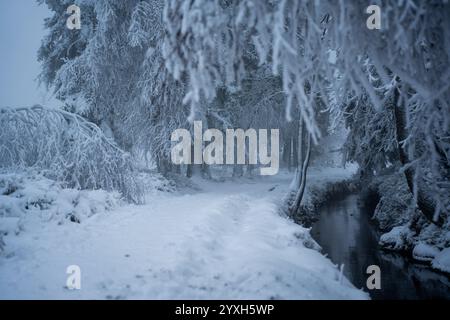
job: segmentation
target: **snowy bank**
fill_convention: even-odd
[[[412,196],[408,189],[404,175],[397,173],[398,174],[387,176],[382,176],[375,178],[369,188],[376,192],[380,199],[374,213],[373,219],[377,222],[380,229],[383,233],[380,238],[379,244],[384,249],[402,252],[407,254],[417,261],[429,263],[431,267],[440,271],[450,273],[450,259],[448,259],[448,249],[450,246],[450,225],[444,225],[440,227],[428,221],[424,216],[414,205],[414,201]]]
[[[346,195],[355,191],[357,185],[354,181],[354,175],[356,174],[358,167],[356,164],[347,164],[349,165],[345,168],[333,166],[327,167],[313,167],[309,168],[305,193],[299,212],[295,213],[292,217],[295,221],[303,225],[309,226],[314,222],[317,217],[318,209],[334,197],[341,195]]]

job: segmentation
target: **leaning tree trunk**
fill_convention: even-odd
[[[298,212],[305,192],[306,182],[306,175],[308,168],[309,164],[309,160],[311,156],[311,135],[309,132],[308,134],[306,150],[306,154],[303,155],[304,150],[303,137],[303,123],[300,119],[298,130],[298,136],[297,143],[298,141],[297,154],[298,164],[296,172],[295,181],[294,179],[295,196],[292,202],[289,207],[289,211],[292,213]]]
[[[406,167],[404,172],[409,190],[414,196],[415,190],[417,195],[416,200],[416,205],[426,218],[431,222],[442,227],[443,221],[440,215],[437,221],[434,220],[435,212],[435,205],[431,199],[425,195],[424,191],[417,184],[415,187],[414,170],[411,166],[407,166],[409,159],[404,147],[401,146],[401,142],[406,140],[408,136],[406,125],[406,117],[404,108],[400,104],[400,98],[399,87],[394,92],[394,113],[396,129],[396,137],[398,146],[399,158],[402,165]]]
[[[311,151],[311,136],[312,135],[308,134],[308,138],[306,156],[301,169],[301,180],[299,189],[297,192],[295,199],[291,208],[292,213],[293,212],[297,212],[299,210],[301,202],[302,201],[306,185],[306,179],[307,171],[309,164],[310,157]]]
[[[303,142],[303,124],[301,120],[299,122],[298,133],[298,137],[297,144],[298,142],[297,153],[298,163],[295,171],[295,175],[294,180],[291,185],[290,191],[291,195],[291,201],[292,199],[292,195],[293,193],[298,191],[300,187],[301,183],[301,179],[302,171],[301,165],[303,164],[303,147],[304,149]],[[288,140],[291,141],[291,139]]]

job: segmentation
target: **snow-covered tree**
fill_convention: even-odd
[[[426,179],[434,191],[425,196],[416,197],[417,204],[432,222],[449,214],[448,203],[448,171],[449,158],[448,139],[450,108],[449,72],[450,4],[445,0],[425,1],[385,1],[379,4],[382,10],[383,26],[381,30],[372,30],[366,27],[366,1],[310,1],[282,0],[269,2],[252,0],[233,1],[169,0],[166,5],[164,16],[168,37],[164,44],[164,55],[167,67],[178,80],[184,76],[189,78],[189,87],[183,101],[191,106],[191,117],[196,113],[202,99],[214,99],[217,85],[222,83],[239,87],[246,72],[244,60],[245,37],[251,37],[261,64],[269,64],[274,74],[281,76],[284,96],[286,97],[286,118],[290,121],[295,113],[299,114],[314,142],[321,136],[316,121],[315,99],[321,97],[336,120],[345,113],[345,106],[365,95],[376,112],[383,112],[386,105],[393,101],[397,127],[397,139],[400,144],[400,154],[410,154],[402,157],[411,190],[415,195],[422,195],[420,179]]]
[[[46,23],[50,35],[44,39],[39,55],[43,65],[42,80],[54,88],[58,98],[63,101],[67,109],[80,115],[97,124],[125,150],[147,153],[151,149],[156,163],[168,165],[170,152],[170,132],[181,126],[186,120],[180,99],[183,95],[183,86],[181,82],[175,82],[165,69],[160,48],[164,33],[162,22],[163,1],[78,1],[82,14],[82,27],[80,31],[66,29],[65,23],[66,3],[49,0],[45,1],[55,15]],[[59,36],[66,33],[71,35],[61,42],[56,42]],[[77,50],[72,49],[76,45]]]
[[[188,121],[203,120],[206,126],[227,127],[254,127],[283,124],[282,115],[291,124],[284,126],[284,144],[296,137],[296,150],[290,147],[289,158],[295,153],[299,168],[295,178],[297,189],[296,199],[301,199],[301,178],[306,170],[305,156],[309,154],[307,146],[317,145],[324,132],[319,116],[325,111],[333,125],[346,119],[353,135],[347,144],[348,155],[371,171],[393,162],[396,155],[402,164],[407,180],[418,206],[432,222],[447,220],[448,208],[450,95],[449,82],[449,2],[442,0],[374,1],[382,8],[381,30],[367,29],[367,1],[334,1],[278,0],[270,1],[248,0],[215,0],[77,1],[83,12],[83,28],[79,31],[66,31],[64,12],[67,1],[44,0],[56,14],[46,22],[50,33],[44,41],[40,53],[43,69],[42,80],[53,87],[67,107],[97,124],[124,149],[150,153],[161,171],[171,170],[169,159],[169,135],[175,128],[192,128]],[[368,127],[366,131],[359,129],[359,123]]]

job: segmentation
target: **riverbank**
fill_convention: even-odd
[[[379,243],[383,249],[401,253],[409,256],[416,261],[427,264],[432,268],[450,275],[450,225],[437,226],[426,219],[422,213],[415,207],[413,198],[408,188],[403,174],[395,173],[388,176],[382,176],[375,178],[367,187],[368,193],[375,194],[379,201],[374,211],[373,218],[381,232]]]
[[[327,254],[333,262],[340,266],[344,265],[344,274],[359,288],[366,288],[367,273],[365,268],[372,264],[382,266],[385,287],[379,292],[370,292],[373,299],[428,299],[433,298],[448,299],[450,295],[450,277],[444,270],[448,270],[447,249],[438,249],[434,246],[427,244],[426,234],[430,239],[439,238],[442,245],[442,233],[421,233],[413,234],[411,230],[414,225],[411,221],[412,217],[408,211],[408,204],[412,199],[408,193],[407,187],[401,179],[389,178],[380,179],[374,183],[366,183],[363,189],[354,176],[341,175],[327,181],[313,180],[312,177],[320,176],[313,169],[306,192],[304,205],[300,214],[294,217],[297,222],[312,226],[312,236],[322,247],[322,253]],[[329,172],[321,176],[334,177]],[[424,225],[430,229],[435,226]],[[406,238],[400,233],[407,233]],[[394,243],[394,248],[388,245]],[[353,200],[344,200],[350,197]]]
[[[334,262],[342,267],[345,275],[357,288],[361,288],[370,294],[372,299],[390,300],[407,299],[450,299],[450,278],[425,266],[416,262],[403,254],[383,250],[378,244],[380,234],[371,218],[375,207],[372,201],[357,194],[352,194],[341,197],[337,197],[322,207],[319,211],[319,219],[313,226],[311,233],[313,237],[322,247],[322,252],[327,255]],[[372,265],[377,265],[380,270],[380,290],[370,290],[366,283],[369,276],[366,269]]]
[[[354,178],[358,168],[356,164],[349,164],[346,168],[336,167],[331,167],[321,168],[313,167],[308,170],[307,184],[305,189],[305,193],[299,212],[292,215],[293,220],[302,225],[309,227],[317,220],[319,209],[330,201],[335,198],[353,193],[358,189],[358,183]]]
[[[328,168],[321,172],[317,172],[317,169],[313,168],[307,184],[304,200],[300,212],[292,217],[297,223],[310,227],[318,220],[320,209],[332,201],[357,192],[366,198],[370,197],[375,202],[373,210],[369,213],[370,219],[376,224],[372,227],[377,229],[378,246],[381,249],[398,253],[420,263],[425,264],[437,271],[442,272],[450,276],[450,225],[439,227],[426,220],[418,210],[413,208],[413,199],[403,175],[399,173],[395,173],[385,176],[375,177],[371,182],[363,181],[364,187],[355,177],[357,170],[356,166],[349,166],[346,171],[339,168]]]

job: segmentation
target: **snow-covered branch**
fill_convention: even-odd
[[[60,110],[48,109],[41,106],[35,106],[28,108],[0,108],[0,125],[2,129],[0,133],[0,168],[31,168],[42,171],[49,177],[59,181],[65,182],[68,187],[83,189],[94,189],[117,190],[121,192],[124,197],[133,202],[141,202],[142,192],[136,179],[132,161],[130,155],[122,150],[111,140],[106,137],[100,128],[75,114]]]

